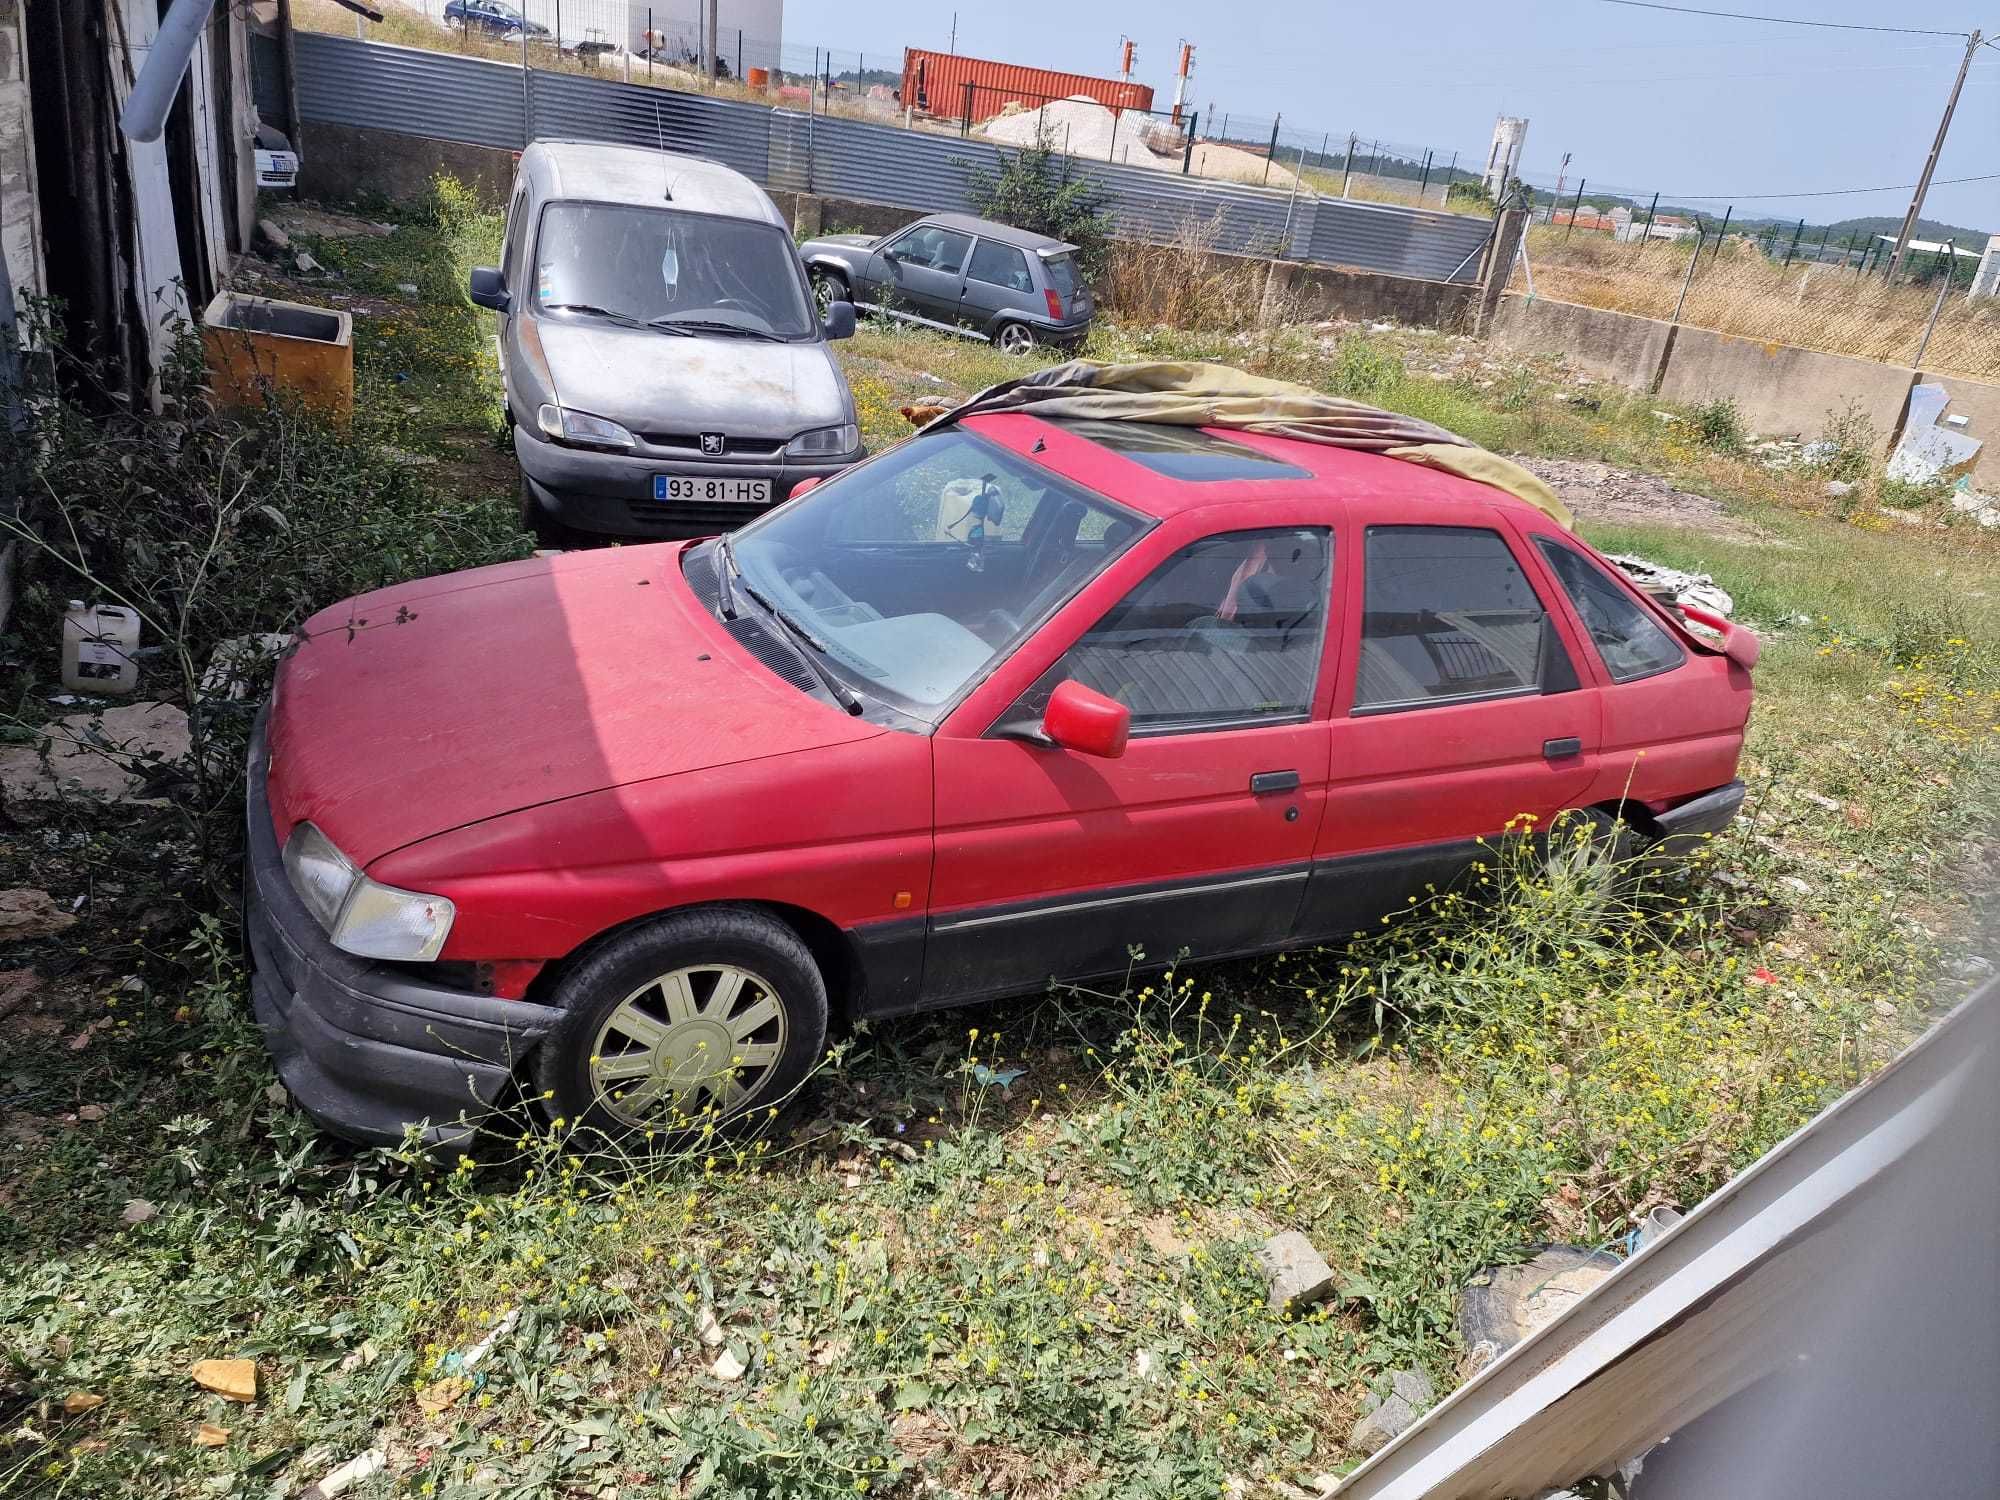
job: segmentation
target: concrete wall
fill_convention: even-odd
[[[490,208],[504,208],[515,171],[515,151],[463,144],[370,129],[306,122],[300,128],[301,167],[300,190],[308,196],[337,200],[380,196],[393,201],[416,200],[426,192],[431,178],[442,171],[467,183]]]
[[[1660,373],[1673,330],[1667,322],[1540,298],[1511,294],[1503,298],[1491,326],[1491,337],[1503,347],[1526,353],[1559,352],[1571,364],[1591,376],[1649,392]]]
[[[1449,283],[1354,269],[1290,262],[1271,263],[1261,321],[1376,320],[1456,331],[1468,326],[1479,291],[1477,283]],[[1249,257],[1222,256],[1218,260],[1251,262]]]
[[[1856,404],[1886,442],[1902,419],[1915,372],[1909,368],[1742,338],[1684,325],[1678,329],[1657,394],[1665,399],[1690,405],[1717,398],[1733,399],[1747,428],[1762,433],[1818,437],[1830,418]]]

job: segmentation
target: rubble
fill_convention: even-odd
[[[1400,1395],[1392,1395],[1386,1399],[1370,1396],[1368,1407],[1352,1429],[1347,1440],[1349,1447],[1371,1456],[1380,1450],[1414,1423],[1418,1414],[1412,1405]]]
[[[0,942],[14,942],[54,935],[73,925],[77,919],[74,915],[61,909],[47,892],[31,888],[0,889]]]
[[[1951,397],[1942,384],[1922,383],[1911,388],[1903,435],[1884,472],[1891,479],[1917,485],[1958,478],[1970,469],[1984,444],[1939,422]]]
[[[1733,614],[1733,597],[1716,585],[1711,575],[1693,574],[1670,568],[1633,555],[1613,554],[1610,559],[1646,592],[1663,601],[1677,605],[1689,605],[1725,616]]]
[[[1485,1268],[1473,1278],[1460,1297],[1459,1318],[1461,1335],[1468,1353],[1466,1375],[1472,1375],[1506,1350],[1550,1322],[1623,1264],[1610,1253],[1573,1246],[1548,1246],[1530,1260],[1517,1264]]]
[[[1306,1236],[1296,1231],[1284,1231],[1269,1238],[1255,1253],[1268,1283],[1268,1302],[1274,1312],[1295,1317],[1333,1290],[1335,1278],[1332,1270]]]
[[[191,746],[186,712],[163,702],[140,702],[65,716],[46,724],[40,743],[0,747],[0,797],[23,800],[58,800],[78,793],[120,801],[141,801],[148,772],[184,760]]]

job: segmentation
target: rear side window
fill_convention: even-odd
[[[1366,537],[1364,614],[1354,709],[1381,711],[1429,706],[1442,702],[1536,692],[1543,689],[1551,655],[1561,655],[1546,610],[1501,535],[1489,529],[1453,527],[1369,527]],[[1565,657],[1555,673],[1568,671]]]
[[[1685,660],[1684,652],[1661,625],[1616,582],[1591,560],[1551,539],[1538,537],[1536,542],[1577,611],[1610,676],[1620,683],[1670,670]]]
[[[1080,281],[1074,256],[1068,253],[1058,255],[1042,257],[1046,275],[1049,282],[1066,304],[1073,298],[1079,289]]]
[[[1244,727],[1303,719],[1308,716],[1322,648],[1330,585],[1332,545],[1329,533],[1313,527],[1234,532],[1205,539],[1177,552],[1120,601],[1012,709],[1005,719],[1038,718],[1055,687],[1070,677],[1128,706],[1135,734]]]
[[[1025,256],[1019,248],[988,240],[980,240],[974,249],[967,272],[969,279],[1024,293],[1033,291]]]

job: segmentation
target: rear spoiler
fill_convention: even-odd
[[[1754,632],[1723,617],[1696,606],[1682,604],[1675,607],[1685,619],[1715,632],[1722,638],[1719,643],[1710,641],[1682,625],[1681,632],[1686,639],[1705,652],[1722,654],[1747,671],[1755,667],[1761,653],[1761,641]]]

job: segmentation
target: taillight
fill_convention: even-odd
[[[1054,288],[1045,289],[1045,297],[1049,316],[1054,319],[1060,320],[1063,316],[1062,302],[1058,292]]]

